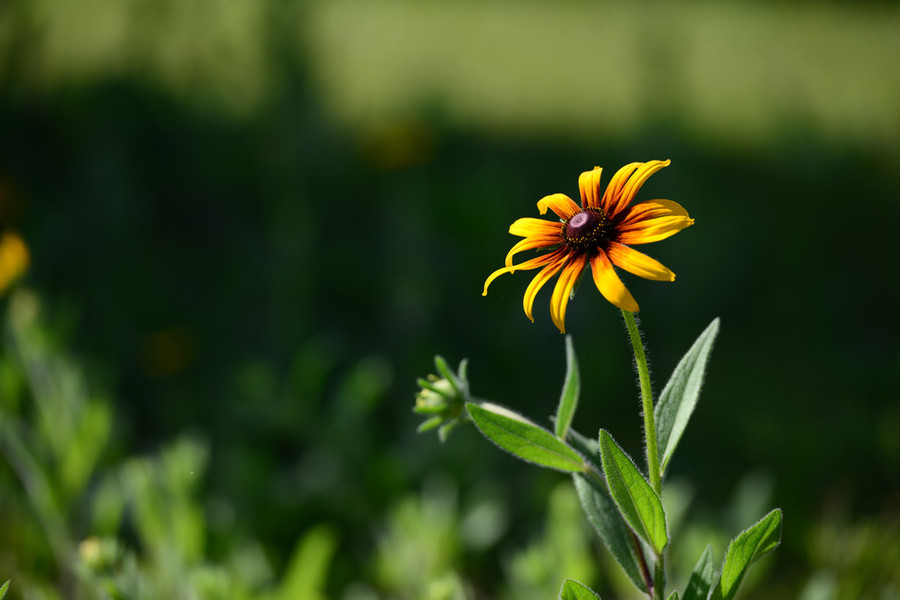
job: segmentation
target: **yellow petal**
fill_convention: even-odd
[[[610,259],[613,264],[633,274],[649,280],[662,281],[675,281],[675,274],[659,262],[645,254],[616,242],[611,242],[607,251]]]
[[[506,267],[512,267],[512,260],[514,255],[520,252],[527,250],[541,248],[551,248],[561,243],[561,239],[558,234],[553,236],[532,236],[521,240],[514,245],[508,253],[505,260]]]
[[[633,297],[616,274],[612,264],[606,254],[601,250],[597,255],[591,258],[592,273],[595,284],[602,295],[611,303],[621,309],[631,312],[638,312],[639,308]]]
[[[587,171],[582,173],[579,178],[579,186],[582,205],[585,208],[599,208],[600,190],[600,183],[602,170],[601,167],[596,167],[591,171]]]
[[[620,227],[632,225],[643,220],[665,216],[680,216],[689,217],[687,210],[678,203],[670,200],[649,200],[632,205],[624,212],[620,222]]]
[[[616,200],[621,196],[624,187],[628,179],[635,170],[643,164],[639,162],[632,162],[622,167],[615,173],[607,187],[602,199],[600,206],[608,213],[617,204]]]
[[[655,160],[641,164],[627,180],[622,188],[620,193],[608,199],[604,196],[604,207],[610,217],[613,217],[630,204],[643,184],[651,175],[670,164],[670,160],[662,161]]]
[[[517,270],[528,270],[542,267],[555,260],[561,255],[561,251],[558,251],[533,258],[517,265],[506,266],[496,270],[486,280],[484,286],[483,296],[487,295],[489,285],[499,276],[506,273],[511,273]]]
[[[557,214],[561,219],[568,220],[578,212],[582,211],[575,202],[565,194],[558,193],[546,196],[537,202],[537,206],[541,215],[546,214],[548,208]]]
[[[683,216],[668,216],[640,221],[636,224],[625,227],[619,227],[617,238],[620,243],[634,245],[655,242],[665,239],[694,224],[694,220]]]
[[[554,261],[544,267],[531,281],[525,291],[523,298],[523,307],[526,315],[533,323],[533,305],[536,295],[546,282],[554,276],[565,264],[566,258],[564,254],[559,253]]]
[[[551,317],[561,333],[565,333],[565,318],[568,302],[570,298],[572,290],[586,264],[586,256],[582,255],[575,258],[564,268],[555,286],[551,300],[550,307]]]
[[[558,222],[554,222],[535,218],[519,218],[509,227],[509,233],[517,236],[526,237],[540,235],[557,235],[561,232],[562,224]]]

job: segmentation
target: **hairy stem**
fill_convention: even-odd
[[[643,343],[634,315],[630,311],[622,310],[622,312],[633,348],[640,385],[644,422],[645,444],[646,459],[651,487],[661,499],[662,495],[662,486],[652,392],[650,383],[649,370]],[[663,552],[656,556],[656,565],[653,585],[651,589],[651,598],[655,600],[663,600],[665,591],[665,570]]]

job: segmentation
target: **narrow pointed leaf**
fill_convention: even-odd
[[[719,331],[720,322],[717,317],[697,339],[678,364],[660,396],[654,415],[657,432],[661,474],[663,475],[675,449],[687,425],[689,419],[696,405],[712,346]]]
[[[559,596],[559,600],[600,600],[600,596],[578,581],[571,579],[566,579],[563,584]]]
[[[608,432],[600,430],[599,443],[603,468],[610,494],[617,505],[625,520],[636,534],[653,548],[657,554],[661,553],[668,541],[664,511],[659,497],[644,478],[629,456],[619,447]]]
[[[473,421],[482,434],[501,448],[526,461],[542,466],[568,472],[579,472],[585,469],[584,461],[579,454],[551,433],[511,410],[489,403],[478,404],[470,402],[465,405]]]
[[[714,562],[712,548],[708,545],[699,559],[692,573],[684,592],[683,600],[706,600],[709,594],[714,578]]]
[[[574,473],[573,478],[577,493],[588,520],[612,555],[635,585],[644,593],[648,589],[642,573],[639,555],[640,550],[638,541],[624,520],[616,505],[603,485],[589,476]]]
[[[670,595],[667,600],[679,600],[679,596],[677,592],[678,591],[673,591]]]
[[[1,586],[0,587],[0,600],[2,600],[6,594],[8,590],[10,584],[10,580],[8,580]]]
[[[780,544],[781,537],[782,513],[781,509],[775,509],[768,514],[755,524],[738,535],[729,545],[725,558],[720,579],[711,597],[715,600],[731,600],[735,595],[750,565],[764,555],[773,550]]]
[[[571,335],[567,335],[565,340],[567,363],[566,374],[558,408],[556,416],[555,429],[556,436],[565,441],[567,432],[571,424],[578,402],[580,390],[580,378],[577,360],[574,349]]]

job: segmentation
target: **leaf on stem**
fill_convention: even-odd
[[[579,454],[551,433],[511,410],[489,403],[479,403],[469,402],[466,406],[469,414],[475,424],[484,436],[501,448],[524,460],[538,465],[567,472],[582,472],[585,468],[584,462]]]
[[[660,554],[668,542],[664,509],[658,496],[627,454],[621,449],[608,432],[600,430],[599,443],[603,468],[610,494],[615,501],[624,519],[638,536],[652,547],[656,553]]]
[[[714,562],[712,548],[709,544],[702,554],[693,570],[689,581],[684,592],[683,600],[706,600],[714,579]]]
[[[640,558],[638,554],[641,550],[637,539],[631,531],[603,484],[590,476],[577,473],[572,475],[577,493],[588,520],[612,555],[635,585],[643,592],[648,590],[641,567]]]
[[[563,584],[559,596],[559,600],[600,600],[600,596],[578,581],[571,579],[566,579]]]
[[[678,364],[663,391],[655,410],[655,419],[660,457],[660,475],[663,475],[697,402],[710,352],[719,330],[720,321],[716,317],[697,339]]]
[[[745,574],[751,564],[778,546],[781,539],[782,513],[781,509],[775,509],[768,514],[755,524],[738,535],[729,545],[724,561],[720,580],[710,598],[714,600],[730,600],[734,597]]]
[[[580,378],[577,360],[574,349],[571,335],[566,335],[565,340],[567,363],[565,379],[556,416],[555,429],[556,437],[565,441],[567,432],[571,424],[578,402],[580,390]]]

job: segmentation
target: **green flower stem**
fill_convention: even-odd
[[[642,339],[636,320],[631,312],[622,309],[623,316],[632,343],[640,384],[644,422],[646,456],[651,487],[662,498],[662,483],[661,479],[656,429],[655,425],[653,400],[648,367]],[[653,585],[651,589],[651,597],[655,600],[663,600],[665,592],[665,571],[663,554],[659,553],[656,559],[656,565]]]
[[[646,442],[646,456],[651,487],[661,498],[661,479],[656,430],[654,416],[653,400],[648,367],[642,339],[635,319],[631,311],[621,310],[632,342],[640,384],[644,421],[644,427]]]

